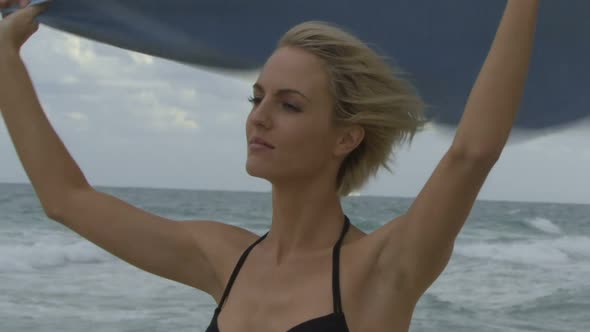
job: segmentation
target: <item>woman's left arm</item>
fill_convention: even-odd
[[[410,280],[410,287],[420,294],[432,284],[448,263],[456,237],[467,219],[476,198],[487,176],[498,158],[507,140],[522,99],[533,47],[537,13],[539,5],[538,0],[509,0],[489,53],[470,94],[453,143],[407,212],[384,226],[378,232],[382,241],[379,251],[379,270],[389,277],[398,277],[400,270],[404,273],[404,280]]]
[[[453,150],[461,153],[499,157],[507,140],[515,118],[520,106],[528,73],[531,56],[538,9],[538,0],[509,0],[505,13],[487,58],[476,81],[469,97],[452,146]]]

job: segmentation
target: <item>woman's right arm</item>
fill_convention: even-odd
[[[220,264],[229,254],[233,255],[236,240],[245,238],[235,227],[212,221],[176,222],[148,213],[111,196],[94,190],[50,124],[42,109],[25,66],[19,55],[20,44],[16,49],[7,39],[9,29],[19,29],[19,25],[37,15],[27,8],[18,11],[0,22],[0,111],[21,162],[40,200],[46,214],[92,242],[133,265],[160,276],[186,284],[212,294],[219,291],[219,281],[216,264]]]

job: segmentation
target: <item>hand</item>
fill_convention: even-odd
[[[7,8],[13,6],[13,5],[18,3],[20,8],[22,8],[26,6],[29,2],[28,0],[0,0],[0,9],[5,8]]]
[[[0,51],[15,51],[18,53],[23,44],[38,30],[38,22],[34,19],[47,7],[44,5],[27,6],[31,0],[0,0],[0,8],[8,8],[18,3],[20,9],[0,21]]]

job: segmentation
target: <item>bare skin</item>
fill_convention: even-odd
[[[264,240],[251,251],[236,280],[218,318],[219,331],[285,331],[305,321],[333,313],[331,273],[332,261],[332,247],[292,258],[281,266],[273,268],[273,253],[262,247]],[[376,258],[378,254],[373,245],[382,234],[376,231],[368,235],[351,225],[341,247],[340,264],[340,286],[344,313],[350,331],[407,331],[417,299],[416,295],[404,291],[402,276],[397,279],[384,279],[376,264]],[[223,277],[216,292],[211,294],[218,304],[239,256],[246,248],[259,237],[255,235],[243,233],[243,250],[237,248],[221,268]]]
[[[334,128],[329,120],[332,102],[327,89],[327,78],[319,59],[298,49],[281,48],[270,57],[256,82],[253,107],[246,124],[247,141],[257,136],[276,146],[265,151],[249,146],[246,169],[250,175],[268,180],[272,185],[273,215],[268,237],[251,251],[218,318],[221,331],[285,331],[299,323],[332,313],[331,279],[332,249],[343,226],[343,212],[334,183],[340,162],[363,140],[364,130],[359,127]],[[464,224],[481,187],[505,145],[523,94],[532,49],[538,0],[509,0],[494,43],[470,95],[453,143],[408,211],[367,235],[353,225],[344,240],[341,252],[341,288],[343,309],[350,331],[408,331],[416,302],[447,266],[455,239]],[[208,293],[218,302],[240,255],[258,236],[250,231],[216,221],[198,220],[175,222],[149,213],[96,190],[90,185],[45,117],[19,52],[22,44],[37,30],[33,18],[42,11],[38,8],[24,8],[0,22],[0,111],[23,166],[48,216],[129,263],[149,272],[190,286]],[[18,2],[13,0],[0,0],[0,8]],[[284,88],[299,91],[281,92]]]

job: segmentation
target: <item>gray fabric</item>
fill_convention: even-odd
[[[396,64],[410,74],[414,83],[431,107],[428,114],[440,123],[455,125],[461,117],[465,101],[489,48],[506,2],[498,0],[490,1],[458,0],[447,1],[435,0],[313,0],[287,1],[269,0],[54,0],[49,9],[38,18],[44,24],[88,38],[125,48],[185,63],[233,69],[252,69],[261,66],[272,51],[278,38],[293,25],[310,19],[323,20],[340,25],[394,59]],[[536,48],[523,106],[516,123],[516,127],[537,129],[561,125],[577,121],[589,115],[590,49],[590,1],[586,0],[542,1]]]

